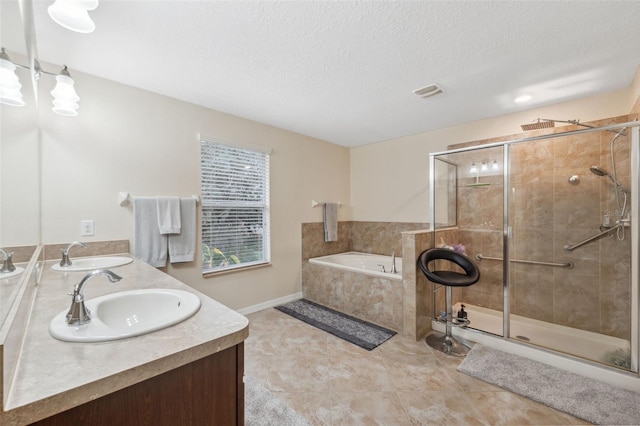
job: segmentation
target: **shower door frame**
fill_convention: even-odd
[[[511,140],[437,152],[429,153],[430,217],[429,231],[435,235],[436,228],[435,223],[435,165],[436,157],[459,153],[467,152],[499,147],[503,148],[503,298],[503,336],[496,336],[505,340],[518,344],[534,347],[539,350],[555,353],[561,353],[534,344],[525,343],[510,337],[510,248],[511,230],[509,212],[509,187],[510,169],[509,164],[510,156],[510,146],[516,144],[603,131],[615,131],[626,127],[631,135],[630,148],[631,186],[631,262],[630,269],[631,300],[630,315],[631,319],[630,330],[631,367],[629,371],[636,374],[639,372],[640,354],[639,346],[640,342],[640,327],[639,323],[640,293],[639,287],[640,275],[639,265],[640,245],[639,219],[640,199],[640,122],[635,121],[611,125],[570,131]],[[572,355],[562,353],[565,357],[576,358],[584,362],[606,368],[614,368],[598,362],[576,357]]]

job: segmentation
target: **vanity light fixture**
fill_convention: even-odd
[[[483,161],[481,165],[481,169],[480,170],[484,172],[485,172],[489,169],[488,168],[487,162]]]
[[[51,94],[54,97],[53,102],[53,111],[61,115],[68,116],[77,116],[78,103],[79,97],[74,88],[74,80],[71,78],[66,65],[65,65],[62,71],[56,77],[57,84]]]
[[[77,94],[74,88],[74,81],[69,74],[66,64],[59,74],[55,74],[44,70],[40,67],[39,61],[34,60],[35,75],[35,79],[38,80],[42,74],[55,76],[57,83],[51,94],[54,97],[52,110],[60,115],[69,116],[77,116],[78,102],[80,98]],[[10,60],[5,48],[2,48],[0,55],[0,103],[13,106],[22,106],[25,104],[20,90],[22,86],[19,82],[18,76],[15,72],[16,68],[31,69],[27,66],[14,63]]]
[[[11,61],[4,47],[1,49],[0,56],[0,103],[13,106],[24,106],[25,104],[22,98],[21,87],[16,71],[16,66]]]
[[[48,7],[49,16],[57,23],[63,27],[70,30],[82,33],[92,33],[95,29],[95,25],[87,11],[97,9],[99,2],[98,0],[56,0],[53,4]]]
[[[471,168],[470,168],[469,172],[472,173],[478,173],[478,169],[475,163],[476,162],[472,162]]]
[[[493,160],[492,165],[492,169],[496,171],[500,169],[499,168],[498,164],[496,160]]]

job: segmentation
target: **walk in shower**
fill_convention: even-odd
[[[453,303],[457,309],[463,304],[470,322],[468,327],[512,341],[543,348],[627,371],[638,372],[638,194],[639,122],[629,122],[597,128],[590,128],[483,145],[470,146],[430,155],[431,212],[432,230],[451,228],[454,241],[434,241],[434,245],[446,244],[465,251],[481,269],[481,280],[473,286],[453,289]],[[434,313],[444,312],[444,289],[434,285]]]

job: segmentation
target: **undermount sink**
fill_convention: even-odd
[[[20,267],[16,267],[14,271],[10,272],[0,272],[0,280],[8,278],[21,274],[24,270],[24,268]]]
[[[85,301],[86,307],[90,310],[92,319],[88,324],[73,326],[67,325],[66,318],[68,310],[64,310],[54,317],[49,326],[49,331],[52,336],[57,339],[70,342],[101,342],[122,339],[148,333],[172,326],[185,320],[192,316],[199,310],[201,302],[197,295],[182,290],[166,289],[141,289],[114,293]]]
[[[119,266],[125,265],[133,262],[133,258],[126,256],[104,256],[100,257],[92,257],[72,259],[72,263],[70,266],[62,267],[57,263],[52,266],[52,269],[59,271],[85,271],[97,269],[113,268]]]

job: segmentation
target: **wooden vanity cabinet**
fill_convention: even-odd
[[[34,423],[39,426],[67,426],[71,425],[112,426],[136,425],[197,426],[213,425],[217,426],[244,425],[244,386],[243,382],[244,358],[244,343],[240,344],[167,372]]]

